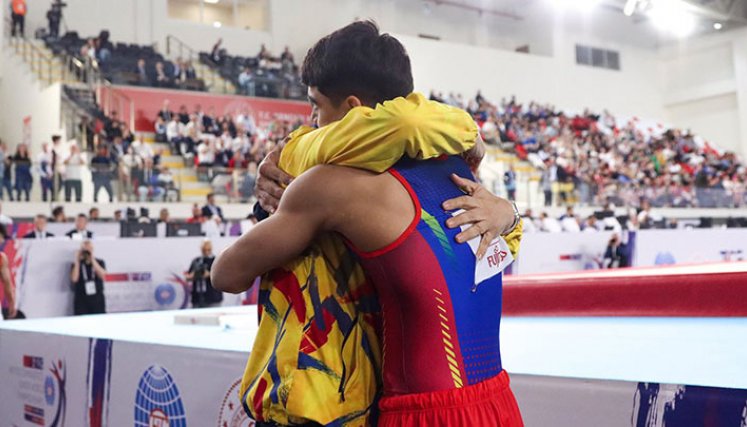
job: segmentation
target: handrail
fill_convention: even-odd
[[[49,85],[54,82],[53,72],[54,56],[52,56],[35,45],[29,38],[24,35],[11,36],[12,26],[12,20],[8,17],[4,17],[5,25],[9,31],[3,34],[3,38],[7,41],[7,46],[12,46],[17,54],[20,54],[24,61],[30,65],[32,72],[39,71],[39,79]],[[46,78],[44,72],[46,69]]]
[[[106,88],[107,100],[101,106],[105,114],[108,115],[112,112],[113,97],[115,98],[119,106],[122,107],[122,100],[125,104],[125,108],[127,108],[129,113],[129,121],[128,126],[134,133],[135,129],[135,108],[134,101],[126,94],[116,89],[108,80],[102,79],[98,86],[98,96],[104,95],[102,88]],[[117,111],[122,111],[124,108],[118,108]]]
[[[189,55],[187,59],[191,61],[192,60],[200,55],[195,54],[197,51],[175,36],[169,34],[166,38],[166,52],[167,56],[171,56],[172,50],[172,41],[178,46],[179,52],[178,57],[184,58],[184,51],[186,50]]]

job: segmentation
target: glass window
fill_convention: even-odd
[[[269,0],[168,0],[168,14],[170,18],[190,21],[217,27],[232,27],[264,31],[268,29]]]

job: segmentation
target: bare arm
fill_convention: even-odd
[[[105,279],[106,275],[107,274],[105,268],[96,260],[97,259],[92,257],[92,261],[94,273],[98,276],[103,280]]]
[[[3,283],[3,288],[6,299],[8,306],[8,314],[9,318],[14,318],[17,312],[16,307],[15,295],[14,290],[11,283],[11,276],[7,256],[3,253],[0,259],[2,265],[0,268],[0,278]]]
[[[330,191],[318,191],[325,186],[319,184],[315,171],[311,170],[295,181],[288,187],[274,215],[258,224],[220,254],[213,265],[211,277],[213,286],[219,290],[232,293],[240,293],[250,288],[255,278],[275,268],[283,265],[302,253],[313,241],[318,234],[331,229],[332,220],[329,215],[336,203]]]
[[[71,276],[70,274],[71,282],[71,286],[73,286],[78,282],[80,275],[80,252],[79,250],[76,254],[75,260],[73,264],[73,268],[71,270]]]

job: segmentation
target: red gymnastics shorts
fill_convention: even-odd
[[[488,380],[466,387],[435,392],[383,397],[380,402],[379,427],[425,426],[432,427],[459,427],[463,426],[476,427],[523,427],[523,423],[517,403],[509,385],[510,381],[507,373],[503,370],[500,374]]]

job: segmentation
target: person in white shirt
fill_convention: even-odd
[[[81,202],[82,198],[82,174],[86,164],[85,153],[81,153],[76,143],[70,146],[70,155],[64,160],[65,168],[65,180],[64,184],[65,192],[65,201],[70,203],[73,190],[75,193],[75,202]]]
[[[150,144],[146,143],[143,138],[143,134],[139,134],[136,139],[130,146],[132,147],[134,154],[142,158],[142,159],[149,158],[153,158],[154,154],[153,150]]]
[[[562,231],[562,227],[558,220],[554,218],[549,216],[545,211],[541,215],[541,230],[547,232],[557,233]]]
[[[42,240],[53,237],[55,235],[46,231],[47,225],[47,219],[45,215],[37,214],[34,220],[34,229],[28,233],[23,236],[24,239],[33,239]]]

